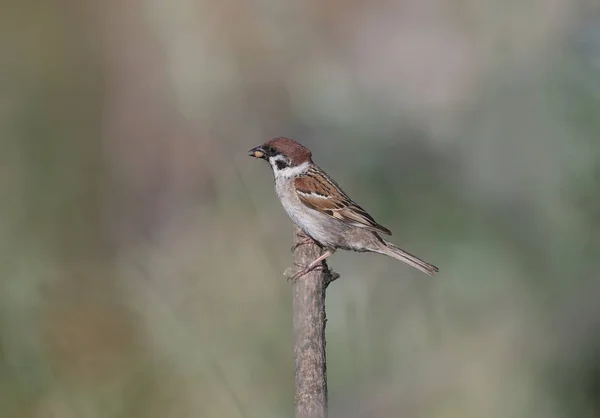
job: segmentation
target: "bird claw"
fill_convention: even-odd
[[[292,253],[299,247],[303,245],[315,244],[316,242],[311,238],[303,234],[298,234],[296,235],[297,239],[297,242],[292,246],[290,250]]]
[[[340,274],[328,268],[324,268],[323,264],[315,266],[311,268],[294,265],[294,267],[289,267],[284,271],[283,275],[287,277],[288,283],[293,283],[301,277],[313,270],[319,270],[324,271],[327,285],[332,282],[340,278]]]
[[[292,283],[294,282],[299,278],[311,271],[320,267],[321,266],[315,266],[309,269],[308,266],[305,267],[297,265],[294,265],[294,267],[290,267],[284,271],[284,275],[287,276],[287,281]]]
[[[294,275],[294,270],[292,267],[288,267],[284,272],[283,275],[287,277],[287,279],[288,283],[292,282]]]

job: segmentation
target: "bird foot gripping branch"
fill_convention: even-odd
[[[306,235],[301,233],[297,233],[296,236],[296,242],[291,248],[290,250],[293,254],[297,248],[304,245],[316,244],[316,242]]]
[[[315,266],[309,269],[307,267],[309,266],[294,265],[293,267],[289,267],[284,271],[283,275],[287,277],[288,282],[294,282],[304,275],[311,271],[316,270],[322,271],[327,285],[339,278],[340,278],[340,274],[330,269],[324,261],[321,265]]]
[[[326,263],[325,260],[335,252],[332,250],[325,250],[315,241],[298,228],[296,226],[295,231],[295,243],[291,250],[294,254],[294,265],[285,270],[283,274],[288,277],[288,282],[294,282],[301,277],[312,271],[319,271],[323,277],[327,285],[341,276],[329,268]]]

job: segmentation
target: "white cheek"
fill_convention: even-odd
[[[273,168],[273,170],[277,170],[277,167],[276,162],[284,159],[280,156],[272,156],[274,157],[269,157],[269,162],[270,164]]]
[[[277,162],[280,161],[287,162],[285,163],[289,164],[288,160],[283,156],[281,155],[274,155],[276,156],[269,157],[269,162],[276,177],[279,177],[284,172],[290,168],[286,167],[282,169],[278,169]]]

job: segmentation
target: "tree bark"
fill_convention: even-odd
[[[293,299],[293,335],[295,370],[295,418],[326,418],[328,400],[326,370],[326,349],[325,328],[326,322],[325,301],[326,289],[329,283],[340,276],[329,269],[324,261],[322,265],[293,281],[292,285]],[[295,226],[294,265],[298,268],[308,265],[322,254],[324,250],[305,235],[299,228]]]

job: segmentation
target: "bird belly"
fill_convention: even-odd
[[[291,187],[287,187],[283,181],[276,183],[276,191],[287,214],[305,233],[324,247],[333,248],[345,247],[341,241],[345,241],[342,225],[336,225],[341,223],[315,210],[309,208],[302,203],[298,197],[295,190]]]

